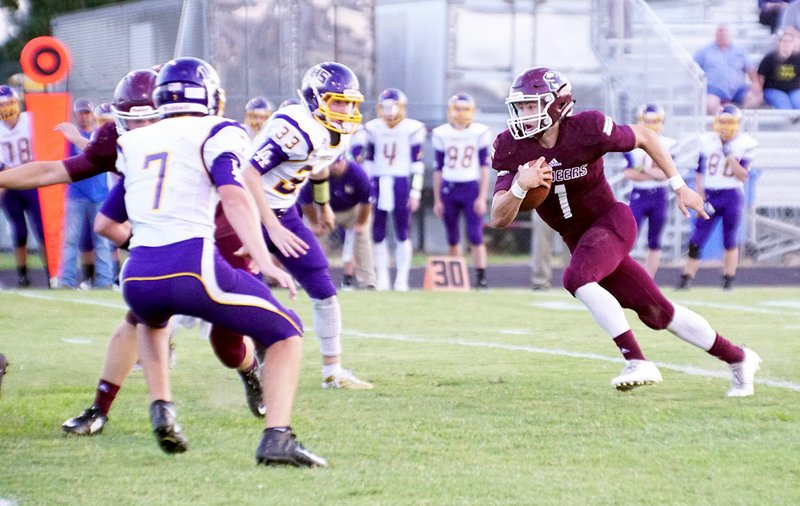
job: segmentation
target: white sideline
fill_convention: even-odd
[[[618,363],[624,363],[622,358],[558,349],[553,349],[488,342],[468,341],[456,339],[451,340],[420,338],[397,334],[372,333],[355,330],[343,329],[342,335],[357,338],[433,344],[439,344],[507,350],[586,359]],[[0,291],[0,294],[7,293],[35,299],[68,302],[127,310],[127,305],[84,299],[55,297],[23,291]],[[660,362],[654,362],[659,367],[691,375],[729,380],[731,374],[727,371],[712,371],[696,367]],[[789,381],[765,379],[757,377],[753,380],[756,384],[796,391],[800,391],[800,385]],[[511,329],[515,334],[519,330]],[[741,309],[738,305],[734,307]]]

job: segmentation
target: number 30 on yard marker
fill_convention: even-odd
[[[448,256],[434,256],[428,258],[427,264],[424,275],[423,288],[427,290],[460,291],[468,291],[470,288],[470,284],[467,266],[465,261],[462,257]]]

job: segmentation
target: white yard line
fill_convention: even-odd
[[[622,363],[624,359],[589,353],[577,352],[560,349],[553,349],[488,342],[468,341],[456,339],[451,340],[422,338],[397,334],[373,333],[345,329],[342,334],[356,338],[385,340],[432,344],[438,344],[497,349],[594,360],[617,363]],[[124,304],[98,301],[86,299],[64,298],[22,291],[7,291],[1,293],[7,293],[36,299],[76,303],[118,309],[128,309]],[[726,371],[712,371],[696,367],[662,362],[655,362],[658,367],[690,375],[724,379],[729,380],[730,374]],[[788,381],[766,379],[755,377],[756,384],[796,391],[800,391],[800,384]],[[744,310],[755,311],[754,307],[718,304],[713,307],[737,310]],[[519,331],[511,329],[510,333],[515,333]],[[754,312],[772,312],[771,310],[761,311]],[[781,304],[774,302],[770,304]]]
[[[118,303],[100,301],[88,299],[58,297],[27,291],[0,291],[0,294],[12,294],[16,296],[20,296],[34,299],[65,302],[80,304],[97,306],[115,309],[128,310],[127,305]]]
[[[489,342],[468,341],[457,339],[450,340],[421,338],[396,334],[371,333],[352,330],[346,330],[342,333],[349,337],[407,342],[450,345],[507,350],[549,355],[586,359],[617,363],[624,363],[623,359],[590,353],[577,352],[560,349],[554,349]],[[659,362],[654,362],[658,367],[692,375],[730,380],[730,373],[726,371],[711,371],[697,367]],[[765,379],[757,377],[753,380],[756,384],[791,390],[800,392],[800,385],[789,381]]]

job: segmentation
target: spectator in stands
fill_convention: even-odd
[[[763,25],[768,26],[773,34],[776,33],[780,25],[784,9],[791,0],[758,0],[759,16],[759,23]]]
[[[792,0],[784,7],[780,23],[780,29],[790,33],[795,37],[795,41],[796,49],[800,49],[800,1],[796,0]]]
[[[764,99],[766,103],[777,109],[800,109],[800,52],[795,50],[795,37],[788,31],[784,31],[779,37],[776,49],[766,54],[759,65],[758,72],[763,88]]]
[[[744,107],[757,107],[762,102],[762,93],[760,81],[756,70],[751,63],[744,48],[734,45],[731,41],[730,33],[726,24],[720,24],[717,28],[714,42],[698,50],[693,58],[705,73],[707,78],[707,114],[715,114],[719,109],[720,105],[731,103]],[[750,79],[749,85],[746,77]]]

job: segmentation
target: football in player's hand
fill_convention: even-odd
[[[519,209],[521,212],[530,211],[538,207],[546,198],[549,193],[550,187],[543,185],[528,190],[525,197],[520,205]],[[517,181],[519,174],[518,172],[514,178],[512,184]]]

